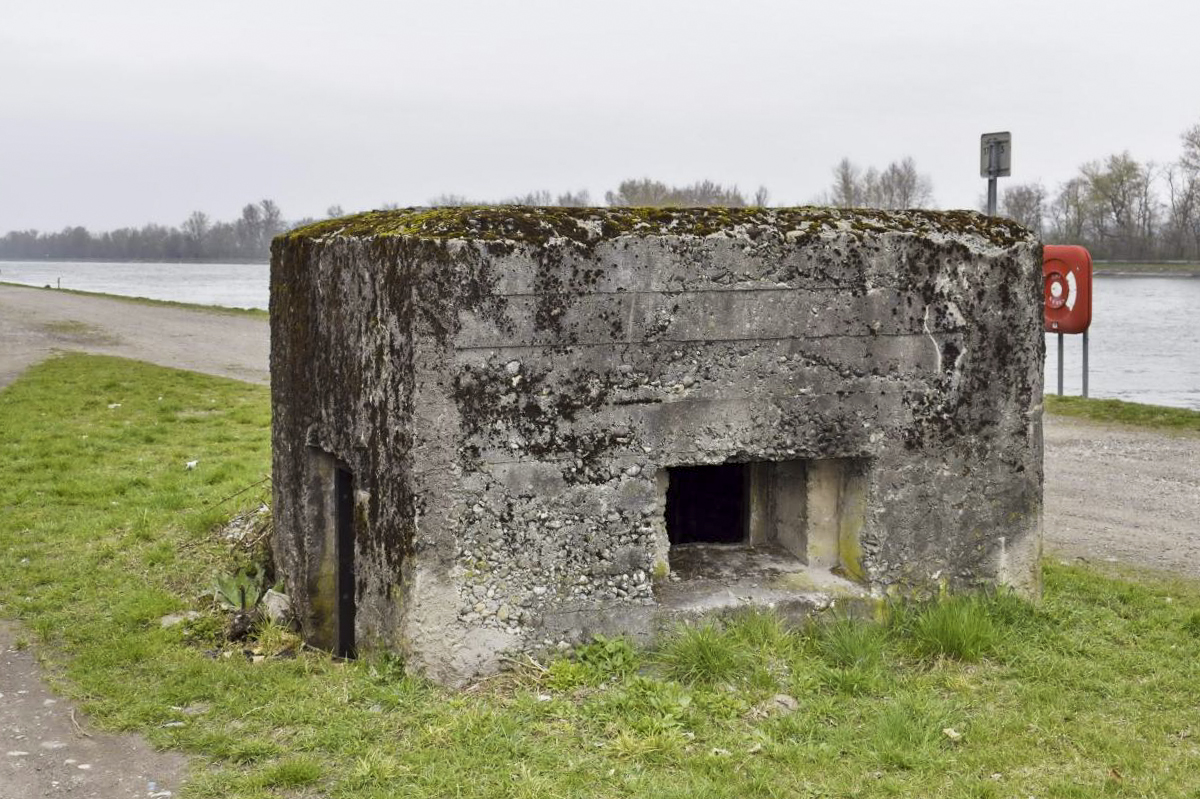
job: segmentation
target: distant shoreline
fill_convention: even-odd
[[[42,258],[24,259],[0,257],[0,265],[5,263],[44,264],[84,263],[97,264],[109,263],[116,264],[134,264],[138,263],[168,265],[224,264],[241,265],[268,265],[270,260],[242,259],[197,259],[175,260],[143,259],[124,259],[120,260],[88,258]]]
[[[1135,277],[1200,277],[1200,263],[1167,263],[1093,262],[1094,276]]]

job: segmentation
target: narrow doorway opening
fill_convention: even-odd
[[[721,464],[700,466],[681,466],[668,469],[668,486],[666,498],[666,513],[669,542],[671,546],[687,544],[737,544],[748,542],[747,486],[747,464]]]
[[[356,654],[354,636],[356,607],[355,601],[354,524],[354,481],[352,472],[338,466],[335,471],[336,564],[337,630],[334,654],[340,657],[351,658]]]

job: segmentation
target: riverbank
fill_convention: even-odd
[[[27,368],[59,351],[78,351],[117,356],[230,377],[261,384],[268,384],[269,334],[266,312],[225,311],[208,306],[188,307],[172,303],[0,284],[0,388]]]
[[[1167,277],[1190,278],[1200,277],[1200,263],[1148,263],[1108,262],[1093,262],[1093,272],[1096,277]]]

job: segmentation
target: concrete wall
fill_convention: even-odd
[[[379,213],[322,223],[276,240],[272,264],[272,364],[274,408],[276,555],[311,640],[329,640],[319,576],[328,566],[328,516],[313,478],[314,449],[343,462],[355,475],[357,643],[402,649],[413,667],[452,683],[495,669],[499,653],[551,646],[601,630],[650,632],[672,561],[664,515],[664,469],[683,465],[802,462],[804,498],[784,497],[805,515],[809,567],[834,570],[876,595],[1003,582],[1036,593],[1041,511],[1041,246],[1022,229],[968,212],[839,212],[826,209],[734,210],[448,209]]]

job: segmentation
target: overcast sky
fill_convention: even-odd
[[[422,204],[441,192],[489,198],[535,190],[589,189],[596,203],[623,178],[649,176],[677,184],[707,178],[751,190],[764,183],[777,203],[807,203],[829,185],[831,167],[842,157],[878,166],[910,154],[931,178],[939,207],[974,207],[985,183],[977,176],[980,132],[1012,130],[1014,181],[1041,180],[1052,188],[1085,161],[1128,149],[1139,159],[1166,162],[1178,157],[1180,132],[1200,121],[1200,3],[1196,0],[880,1],[654,0],[462,0],[367,2],[0,0],[0,229],[57,229],[73,223],[99,229],[152,222],[178,224],[194,209],[231,219],[247,201],[273,197],[289,218],[321,214],[333,202],[351,211],[389,203]]]

